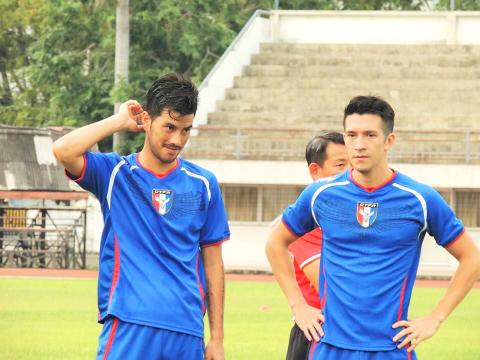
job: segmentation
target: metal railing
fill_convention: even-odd
[[[250,128],[203,126],[195,129],[196,136],[192,136],[191,140],[184,153],[185,158],[193,158],[244,160],[266,160],[299,161],[303,160],[306,142],[321,131],[317,130],[301,128]],[[397,130],[395,144],[388,155],[391,162],[404,163],[459,164],[480,164],[480,131],[464,130]]]
[[[22,207],[0,206],[0,267],[64,268],[85,268],[86,262],[86,209],[82,208],[64,207],[47,208],[43,207]]]

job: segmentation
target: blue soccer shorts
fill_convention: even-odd
[[[408,353],[405,348],[388,351],[365,351],[351,350],[340,348],[325,343],[317,342],[319,343],[312,342],[309,352],[308,360],[417,360],[415,352]]]
[[[183,333],[157,328],[125,322],[113,317],[106,319],[99,340],[99,345],[96,360],[127,360],[131,359],[180,360],[204,360],[204,343],[203,338]]]

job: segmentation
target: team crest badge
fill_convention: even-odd
[[[152,189],[152,198],[153,204],[155,208],[160,215],[165,215],[171,209],[173,201],[173,191],[169,190],[158,190],[154,189],[153,191]]]
[[[377,217],[378,211],[378,203],[366,202],[358,202],[357,205],[357,210],[356,215],[358,223],[363,227],[366,228],[372,225],[375,221]]]

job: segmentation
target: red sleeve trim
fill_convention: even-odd
[[[201,245],[201,248],[205,248],[213,246],[217,246],[230,239],[228,236],[227,238],[225,238],[219,241],[212,243],[208,243],[204,245]]]
[[[460,239],[465,232],[465,229],[463,229],[461,233],[453,240],[448,244],[444,247],[447,249],[450,247],[456,242]]]
[[[68,179],[73,181],[77,183],[82,181],[84,178],[87,166],[87,158],[85,152],[83,155],[84,164],[83,167],[81,174],[78,178],[74,178],[65,168],[64,171],[65,175]]]

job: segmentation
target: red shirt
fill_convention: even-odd
[[[322,240],[322,233],[320,227],[308,233],[294,242],[287,247],[293,256],[295,273],[297,282],[307,303],[311,306],[320,309],[320,301],[318,293],[304,273],[303,268],[314,261],[319,259],[320,255]]]

